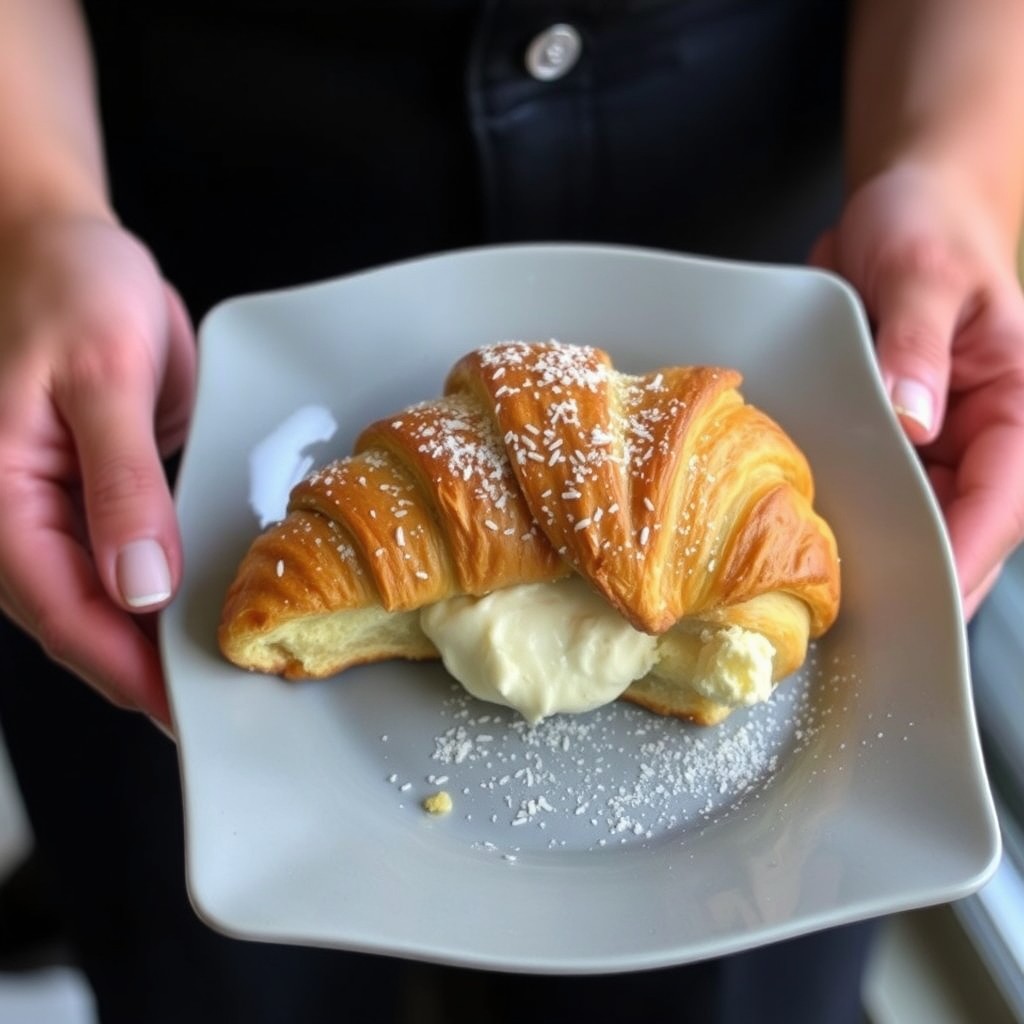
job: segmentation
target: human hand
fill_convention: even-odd
[[[0,608],[40,642],[46,652],[118,705],[138,709],[169,727],[169,710],[150,620],[136,617],[166,605],[181,577],[181,546],[171,497],[160,460],[183,442],[193,401],[195,366],[193,336],[186,311],[142,244],[116,225],[101,219],[52,219],[0,232],[0,475],[6,498],[0,509]]]
[[[810,262],[843,275],[859,291],[874,328],[879,369],[894,407],[910,440],[916,445],[946,520],[967,617],[971,616],[996,579],[1007,556],[1024,538],[1024,300],[1016,268],[1016,234],[996,225],[983,200],[947,168],[901,164],[866,182],[852,195],[837,226],[818,241]]]

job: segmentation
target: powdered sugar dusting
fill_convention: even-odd
[[[575,565],[592,558],[620,558],[617,573],[626,589],[644,572],[646,563],[672,560],[672,574],[688,576],[703,546],[695,536],[677,544],[671,530],[662,531],[659,509],[650,494],[674,473],[675,445],[690,411],[678,379],[668,381],[664,370],[639,377],[615,371],[601,351],[584,345],[567,345],[552,339],[544,343],[504,342],[479,349],[479,373],[492,393],[507,455],[530,492],[530,481],[555,481],[558,499],[533,508],[534,514],[561,556]],[[703,467],[690,465],[690,502],[706,500],[706,485],[714,483],[712,476],[695,477]]]
[[[471,484],[474,489],[474,499],[500,511],[511,500],[514,484],[501,440],[496,434],[491,419],[468,396],[454,395],[416,406],[406,413],[411,429],[411,436],[420,453],[433,460],[439,472]]]
[[[571,346],[552,341],[540,346],[517,342],[505,342],[480,349],[480,370],[495,385],[494,396],[498,399],[527,392],[537,405],[537,422],[528,422],[519,429],[507,429],[502,437],[510,459],[520,466],[550,469],[561,467],[561,475],[567,482],[562,491],[563,500],[582,497],[581,488],[594,479],[602,464],[621,461],[621,454],[614,451],[615,434],[604,425],[583,422],[578,395],[588,392],[596,394],[608,389],[617,376],[594,349],[587,346]]]

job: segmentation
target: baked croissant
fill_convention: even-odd
[[[397,657],[415,659],[438,657],[438,647],[425,631],[423,609],[474,608],[532,585],[583,586],[652,652],[621,695],[652,710],[709,724],[721,721],[734,707],[768,695],[731,692],[753,658],[766,659],[770,686],[799,668],[809,643],[835,621],[839,600],[839,562],[832,530],[814,510],[812,473],[802,452],[775,422],[742,399],[735,370],[703,366],[667,368],[639,377],[618,373],[602,350],[560,344],[511,342],[480,348],[461,359],[449,374],[443,398],[413,406],[364,430],[352,454],[317,470],[292,490],[286,517],[255,539],[228,591],[218,635],[224,656],[241,666],[294,679],[329,676],[353,665]],[[616,640],[595,663],[619,649]]]

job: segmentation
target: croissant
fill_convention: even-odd
[[[584,591],[625,631],[589,654],[589,675],[634,645],[645,653],[614,693],[650,709],[711,725],[766,693],[805,661],[808,642],[828,629],[839,611],[839,564],[833,532],[813,507],[813,482],[807,459],[780,426],[741,397],[737,370],[706,366],[664,368],[638,377],[617,372],[603,350],[554,342],[493,344],[466,355],[451,369],[442,396],[372,424],[358,437],[353,454],[316,470],[292,490],[286,516],[257,537],[243,559],[224,603],[218,638],[225,657],[240,666],[295,679],[325,677],[357,664],[392,658],[437,658],[438,632],[425,626],[440,608],[461,615],[522,593],[531,607],[546,595]],[[526,620],[518,637],[512,616],[512,643],[526,649],[534,632],[565,633],[561,622]],[[769,690],[736,693],[736,684],[759,658]],[[475,672],[491,655],[473,651],[461,659]],[[495,634],[490,623],[472,633],[476,644]]]

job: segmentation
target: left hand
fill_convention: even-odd
[[[981,199],[949,169],[920,164],[897,165],[864,183],[852,194],[837,226],[818,240],[810,262],[844,276],[860,294],[874,328],[879,367],[889,396],[909,438],[918,448],[948,527],[966,615],[971,616],[995,581],[1007,556],[1024,538],[1024,300],[1016,263],[1016,234],[998,226]]]

